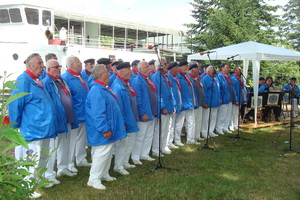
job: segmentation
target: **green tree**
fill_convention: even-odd
[[[281,29],[287,38],[290,43],[292,44],[293,48],[299,51],[300,49],[300,2],[299,0],[289,0],[289,1],[284,7],[284,11],[286,12],[283,16],[284,20]]]
[[[245,42],[250,40],[270,44],[276,39],[277,34],[273,27],[279,22],[279,17],[273,14],[278,8],[277,6],[272,6],[268,5],[262,0],[214,0],[210,1],[202,0],[195,0],[191,5],[193,6],[192,15],[195,19],[197,23],[189,24],[185,24],[188,28],[188,35],[194,36],[187,38],[187,44],[197,44],[196,48],[191,45],[190,48],[194,48],[193,51],[198,51],[216,48],[238,43]]]

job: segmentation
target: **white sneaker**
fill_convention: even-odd
[[[224,129],[223,131],[224,133],[228,133],[231,134],[232,132],[228,129]]]
[[[57,173],[57,177],[66,176],[72,177],[77,175],[77,173],[73,173],[68,170],[64,170],[61,172]]]
[[[175,145],[178,146],[184,146],[184,144],[180,142],[175,142]]]
[[[201,137],[200,138],[196,138],[195,140],[202,141],[206,139]]]
[[[220,130],[216,130],[215,132],[220,135],[224,135],[224,133],[221,129],[221,132]]]
[[[73,166],[71,167],[69,167],[68,170],[73,173],[78,173],[78,169]]]
[[[34,192],[30,195],[30,199],[36,199],[41,197],[43,195],[39,193],[35,191],[36,192]]]
[[[45,187],[44,185],[45,188],[50,188],[54,186],[56,184],[52,183],[48,183]]]
[[[159,153],[152,152],[152,155],[156,157],[159,157]],[[165,156],[161,153],[160,156],[163,157]]]
[[[136,165],[142,165],[142,162],[139,160],[132,160],[132,162]]]
[[[172,143],[168,146],[170,150],[171,149],[178,149],[180,148]]]
[[[50,178],[46,178],[46,180],[54,182],[52,183],[54,184],[60,184],[60,181],[55,178],[56,177],[52,177]]]
[[[91,183],[89,180],[87,184],[87,185],[96,189],[101,190],[105,190],[106,188],[101,182],[95,183]]]
[[[168,155],[172,154],[171,153],[171,151],[163,150],[161,153]]]
[[[126,163],[122,166],[126,169],[131,169],[137,167],[134,165],[132,165],[128,163]]]
[[[210,137],[215,137],[219,135],[217,135],[212,132],[212,133],[209,134]]]
[[[143,157],[140,159],[150,161],[155,161],[155,159],[150,157],[150,156],[146,157]]]
[[[235,131],[236,129],[231,127],[230,126],[229,131]]]
[[[130,173],[124,169],[115,169],[114,171],[122,175],[129,175]]]
[[[100,179],[103,181],[108,181],[109,182],[118,180],[114,177],[108,176]]]
[[[76,166],[81,167],[90,167],[91,165],[91,163],[89,163],[85,160],[81,161],[80,163],[76,164]]]

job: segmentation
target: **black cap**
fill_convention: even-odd
[[[90,63],[95,64],[95,59],[91,58],[92,59],[88,59],[84,61],[85,64]]]
[[[128,62],[122,62],[120,63],[116,66],[117,71],[118,70],[125,68],[130,68],[130,63]]]
[[[259,81],[264,80],[266,79],[264,77],[260,77],[259,80]]]
[[[174,63],[170,63],[168,66],[168,70],[170,70],[175,67],[179,65],[178,64],[177,62],[172,62]]]
[[[194,64],[190,64],[189,66],[189,70],[192,70],[194,68],[198,68],[198,66],[195,62]]]
[[[134,60],[131,64],[131,66],[136,65],[141,61],[139,60]]]
[[[97,60],[97,64],[102,64],[107,65],[111,63],[110,59],[108,58],[101,58]]]
[[[114,62],[110,65],[113,66],[118,65],[120,62],[116,61],[117,62]]]
[[[205,69],[209,67],[211,65],[207,64],[204,64],[203,67]]]
[[[297,81],[298,80],[294,77],[290,78],[291,82],[293,79],[293,81]]]
[[[155,62],[156,61],[152,59],[151,62],[150,60],[148,64],[150,65],[154,65]]]
[[[179,62],[179,67],[186,65],[188,65],[188,62],[185,60]]]

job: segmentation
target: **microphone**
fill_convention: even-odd
[[[200,55],[208,54],[216,52],[217,51],[202,51],[198,53],[200,53]]]
[[[227,58],[227,60],[233,59],[232,60],[236,57],[240,55],[238,54],[235,55]]]

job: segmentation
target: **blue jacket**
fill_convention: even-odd
[[[258,92],[261,93],[268,91],[269,91],[269,87],[266,83],[264,84],[259,88]]]
[[[125,124],[127,133],[138,132],[139,130],[131,105],[130,95],[126,85],[125,84],[121,79],[116,76],[114,77],[116,77],[113,83],[111,88],[114,92],[118,98],[118,102],[120,106],[121,112],[122,110],[122,114]]]
[[[204,73],[200,75],[201,80],[202,79],[208,74]]]
[[[217,79],[215,77],[215,81],[213,81],[213,77],[212,79],[209,75],[206,75],[201,81],[203,85],[205,96],[205,101],[207,104],[209,108],[220,107],[220,92],[219,83]]]
[[[168,77],[172,85],[171,92],[172,90],[173,100],[173,104],[177,114],[180,114],[181,109],[182,105],[181,95],[180,88],[179,88],[176,80],[174,76],[169,72],[168,75]]]
[[[192,78],[190,74],[188,74],[188,76],[191,81],[193,85],[195,100],[194,108],[196,109],[199,108],[199,103],[198,99],[197,92],[198,83]]]
[[[127,135],[125,130],[124,123],[121,111],[118,103],[115,98],[107,88],[97,83],[95,83],[89,92],[87,97],[85,106],[86,110],[86,124],[87,136],[88,144],[92,146],[96,146],[109,144],[121,139],[125,138]],[[108,131],[112,132],[112,136],[109,140],[103,136],[103,133],[107,132]]]
[[[141,117],[145,114],[149,117],[149,121],[153,120],[152,116],[152,112],[150,103],[150,99],[149,95],[148,88],[145,78],[141,76],[140,72],[137,77],[132,80],[132,86],[134,89],[137,95],[136,99],[137,101],[139,117],[139,119],[142,123],[143,121]]]
[[[9,111],[10,121],[14,123],[13,127],[20,128],[20,133],[24,136],[25,140],[29,142],[43,139],[48,138],[54,138],[57,136],[56,131],[55,109],[51,99],[47,91],[36,83],[33,80],[25,71],[17,78],[16,82],[17,90],[12,91],[12,95],[14,95],[23,92],[30,93],[27,95],[17,99],[10,103],[8,107]]]
[[[230,102],[230,93],[229,84],[227,82],[225,77],[222,73],[218,72],[216,78],[218,79],[220,86],[220,97],[222,101],[222,104],[229,104]]]
[[[86,97],[88,93],[88,89],[85,89],[80,80],[76,77],[71,74],[67,71],[61,76],[63,78],[69,87],[71,92],[73,103],[74,114],[75,120],[79,123],[85,122],[85,105]],[[88,87],[88,85],[86,82],[86,86]]]
[[[44,87],[48,92],[51,98],[53,103],[56,110],[56,117],[57,125],[56,129],[57,133],[64,133],[68,132],[66,117],[66,115],[64,107],[61,101],[61,98],[59,93],[57,87],[50,76],[46,75],[46,77],[42,80]],[[72,127],[73,128],[71,129],[78,128],[78,122],[77,124],[76,121],[71,125]],[[66,84],[66,86],[68,90],[68,86]],[[73,108],[73,113],[75,112]],[[72,98],[71,95],[70,98]]]
[[[155,85],[158,98],[158,109],[161,111],[165,109],[167,110],[169,114],[173,113],[174,111],[174,103],[173,96],[171,91],[171,87],[168,84],[165,78],[157,71],[156,73],[152,75],[152,79]],[[160,90],[161,88],[161,92]]]
[[[238,102],[241,104],[242,103],[246,103],[248,98],[246,86],[242,86],[240,82],[237,77],[236,77],[233,75],[229,75],[230,79],[231,79],[235,94],[235,103]]]
[[[113,83],[116,78],[117,77],[115,73],[110,73],[109,83],[108,86],[111,87]]]
[[[86,83],[89,83],[89,77],[92,75],[90,75],[85,71],[87,71],[85,68],[83,71],[82,69],[81,75],[83,79]]]
[[[287,84],[282,87],[283,90],[289,91],[293,91],[292,90],[290,83]],[[295,84],[296,92],[299,93],[300,93],[300,90],[298,86],[296,85]]]
[[[194,98],[192,82],[191,81],[191,85],[189,85],[184,76],[179,73],[177,76],[179,80],[181,86],[181,90],[182,106],[181,111],[189,110],[194,109]]]
[[[42,75],[38,78],[41,80],[43,80],[46,76],[46,72],[47,74],[46,70],[47,72],[46,67],[44,67]]]

